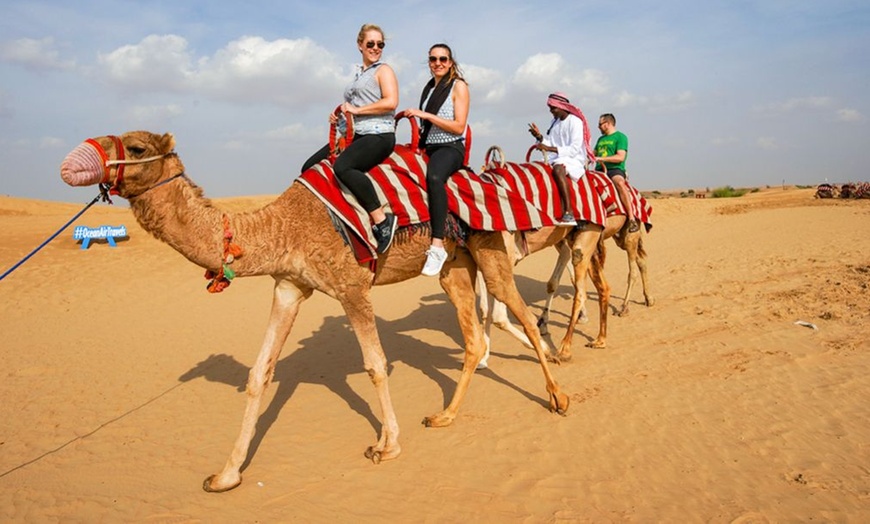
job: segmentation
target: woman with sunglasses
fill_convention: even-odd
[[[447,199],[445,185],[448,178],[462,167],[465,154],[464,134],[466,130],[470,99],[468,87],[448,45],[439,42],[429,49],[429,67],[432,77],[423,89],[420,101],[420,109],[409,109],[404,112],[410,117],[419,118],[421,122],[420,143],[429,158],[427,172],[427,189],[432,237],[422,275],[437,276],[448,256],[443,243],[447,213]]]
[[[336,159],[333,168],[336,177],[347,186],[371,217],[378,253],[384,253],[390,246],[397,224],[394,214],[384,212],[372,182],[365,172],[384,161],[393,151],[395,144],[395,110],[398,105],[399,92],[397,79],[392,67],[380,61],[385,44],[383,32],[379,26],[365,23],[359,31],[357,43],[363,62],[352,83],[345,90],[340,112],[352,114],[354,135],[352,142]],[[305,162],[302,168],[302,173],[329,156],[330,150],[327,144]],[[344,126],[343,120],[331,112],[329,119],[332,125],[338,125],[340,131]]]

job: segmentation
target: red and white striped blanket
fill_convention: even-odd
[[[554,225],[562,214],[560,201],[548,166],[541,161],[522,164],[506,163],[504,168],[491,168],[479,174],[467,169],[461,169],[449,178],[446,185],[449,211],[475,230],[492,231],[526,231]],[[369,172],[380,201],[387,204],[401,228],[429,222],[426,188],[426,160],[423,154],[406,145],[397,145],[389,158]],[[370,219],[349,190],[335,176],[330,162],[323,161],[300,175],[298,180],[316,195],[342,222],[352,234],[350,239],[354,253],[360,263],[372,263],[377,257]],[[603,174],[590,171],[576,183],[571,183],[572,207],[576,218],[604,226],[607,217],[616,214],[625,214],[612,182]],[[631,189],[636,214],[649,227],[649,217],[652,211],[646,201],[635,189]]]
[[[505,162],[504,167],[488,168],[485,173],[491,175],[495,182],[523,195],[550,216],[562,216],[561,203],[552,175],[550,166],[541,161],[523,163]],[[574,216],[581,220],[604,226],[607,217],[626,214],[613,182],[603,173],[596,171],[588,171],[577,181],[569,180],[569,196]],[[651,225],[650,219],[652,208],[643,196],[633,186],[628,185],[634,213],[649,229]]]
[[[472,229],[488,231],[525,231],[553,225],[556,220],[521,195],[493,182],[491,178],[479,175],[470,170],[462,169],[450,177],[446,185],[449,211],[458,217]],[[422,153],[413,151],[408,145],[397,145],[389,158],[369,172],[381,202],[388,204],[390,211],[396,215],[399,228],[429,222],[426,188],[426,161]],[[354,246],[354,252],[361,263],[370,262],[376,258],[375,245],[370,219],[349,190],[336,178],[329,162],[323,161],[300,175],[298,180],[313,192],[348,228],[364,247]]]

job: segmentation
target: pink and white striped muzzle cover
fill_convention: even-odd
[[[108,182],[109,171],[106,154],[101,146],[93,140],[89,139],[72,150],[61,163],[61,178],[68,184],[72,186],[86,186]]]

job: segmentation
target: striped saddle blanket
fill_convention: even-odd
[[[561,214],[559,199],[548,166],[541,162],[522,164],[507,164],[505,168],[488,169],[479,174],[464,168],[449,177],[446,186],[449,211],[474,230],[491,231],[527,231],[554,225]],[[368,172],[379,198],[395,215],[400,228],[428,223],[430,219],[426,191],[426,160],[423,154],[407,145],[397,144],[392,154],[384,162]],[[377,257],[370,218],[350,192],[335,176],[330,161],[322,161],[299,176],[298,180],[316,195],[350,233],[349,240],[357,260],[372,266]],[[606,176],[592,172],[593,176],[583,177],[573,186],[572,203],[576,217],[601,225],[611,214],[624,214],[614,187]],[[636,213],[646,222],[651,211],[642,196],[632,189],[640,209],[649,209],[647,214]]]
[[[522,195],[550,216],[562,216],[561,201],[551,173],[552,168],[543,161],[522,163],[505,162],[503,167],[489,167],[484,173],[492,177],[493,181]],[[603,172],[587,170],[585,175],[577,181],[569,180],[569,197],[573,215],[578,219],[604,226],[607,217],[627,214],[613,183]],[[633,213],[649,230],[652,226],[650,220],[653,209],[636,188],[628,184]]]
[[[451,176],[447,183],[448,211],[466,223],[471,229],[487,231],[525,231],[553,225],[556,220],[520,195],[486,177],[479,175],[468,169],[461,169]],[[426,187],[426,160],[423,154],[412,150],[408,145],[396,145],[394,151],[384,162],[368,172],[381,202],[386,204],[396,217],[400,228],[429,222]],[[360,263],[370,263],[376,258],[375,243],[370,218],[350,192],[335,176],[330,161],[322,161],[299,176],[298,180],[316,195],[348,229],[359,245],[353,246],[355,254]]]

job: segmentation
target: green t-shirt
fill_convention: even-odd
[[[608,169],[617,168],[621,169],[625,172],[625,160],[627,160],[628,146],[628,139],[626,135],[619,131],[609,135],[602,135],[598,140],[595,147],[595,153],[597,157],[605,157],[615,155],[617,151],[622,150],[626,151],[626,158],[620,163],[605,162]],[[596,166],[596,169],[602,170],[600,161]]]

